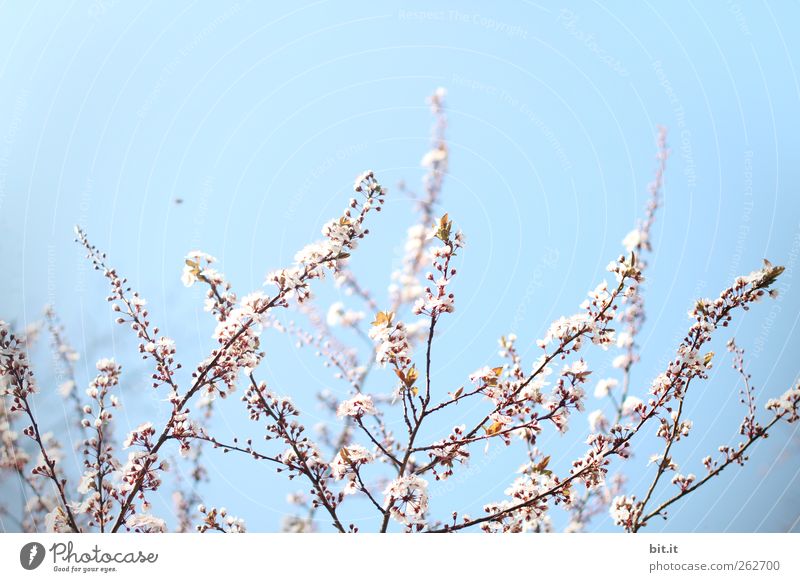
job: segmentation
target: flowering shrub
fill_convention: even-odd
[[[3,514],[17,518],[19,529],[64,532],[166,532],[168,520],[154,515],[149,499],[161,487],[174,487],[174,529],[244,533],[245,521],[221,508],[205,506],[199,494],[207,475],[199,454],[203,448],[239,454],[242,463],[270,463],[288,478],[303,483],[301,491],[290,496],[285,531],[311,531],[321,522],[341,532],[358,530],[347,519],[349,498],[364,497],[375,510],[380,531],[449,532],[472,528],[490,532],[551,531],[553,511],[567,511],[569,531],[582,531],[594,516],[604,511],[620,527],[635,533],[731,465],[746,463],[748,449],[780,422],[797,422],[800,383],[765,403],[757,403],[742,350],[731,337],[728,346],[743,383],[740,443],[719,446],[719,454],[703,458],[704,474],[681,473],[672,446],[691,437],[693,426],[684,409],[694,385],[706,379],[715,356],[705,347],[738,313],[777,293],[771,288],[784,269],[765,261],[761,268],[734,281],[715,298],[698,300],[689,313],[688,331],[672,358],[646,391],[631,385],[631,369],[639,360],[638,335],[645,317],[642,289],[668,154],[665,129],[659,130],[656,172],[642,222],[623,239],[624,253],[607,265],[610,278],[595,285],[573,315],[558,318],[535,343],[541,354],[531,362],[522,361],[516,335],[501,337],[496,364],[475,370],[456,391],[432,385],[431,370],[436,333],[457,307],[457,263],[466,239],[448,214],[437,214],[449,160],[442,89],[429,99],[435,120],[432,148],[421,160],[426,171],[417,224],[409,228],[402,266],[392,275],[388,305],[379,306],[350,269],[348,259],[369,232],[367,224],[383,206],[387,192],[371,170],[357,176],[347,209],[322,227],[322,238],[298,251],[292,265],[267,274],[264,288],[239,297],[209,254],[198,251],[187,253],[181,279],[185,287],[202,286],[206,291],[205,309],[216,321],[213,350],[203,360],[185,372],[175,343],[155,326],[145,301],[77,227],[77,240],[110,287],[108,300],[119,324],[127,326],[138,340],[138,353],[151,367],[152,387],[170,403],[166,422],[146,422],[122,436],[114,425],[122,367],[111,358],[96,362],[97,376],[81,391],[72,371],[76,356],[52,308],[44,313],[55,354],[68,379],[58,390],[74,409],[82,435],[82,475],[67,475],[64,451],[52,434],[42,433],[33,402],[40,389],[27,356],[37,330],[20,331],[0,322],[0,442],[0,471],[24,484],[27,502],[24,508],[2,506]],[[307,430],[300,408],[257,376],[264,357],[260,338],[267,329],[294,335],[300,345],[312,345],[351,393],[344,399],[320,394],[337,427]],[[431,482],[448,479],[488,451],[491,444],[519,452],[521,468],[500,499],[485,505],[480,516],[453,511],[445,497],[431,497]],[[568,471],[559,475],[538,443],[544,431],[570,432],[574,414],[585,410],[588,390],[608,405],[588,413],[590,436]],[[262,451],[249,440],[222,440],[210,432],[215,400],[236,393],[268,443]],[[663,443],[651,458],[652,478],[645,492],[627,491],[624,471],[633,440],[649,431]],[[312,288],[328,276],[362,307],[336,302],[320,312]],[[481,413],[464,425],[446,426],[442,412],[468,399],[479,400]],[[618,373],[590,384],[590,345],[606,353]],[[335,327],[350,328],[370,344],[367,360],[335,336]],[[191,467],[191,483],[172,477],[168,450],[176,450]],[[276,312],[293,309],[307,315],[313,331],[279,323]],[[391,381],[391,389],[374,389],[367,383],[378,367]],[[655,490],[662,479],[672,480],[672,493],[659,500]]]

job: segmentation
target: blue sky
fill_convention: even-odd
[[[369,167],[390,187],[402,179],[418,190],[431,120],[424,98],[440,85],[448,89],[451,159],[442,205],[468,237],[455,284],[457,311],[441,322],[433,381],[444,392],[460,385],[474,369],[494,361],[498,336],[515,330],[530,362],[551,319],[572,313],[621,249],[620,242],[641,214],[653,171],[656,124],[668,126],[671,150],[663,205],[655,227],[646,298],[650,313],[641,337],[644,355],[634,375],[634,393],[643,393],[688,328],[685,313],[697,296],[714,296],[735,277],[759,267],[763,256],[787,267],[779,298],[736,318],[730,330],[746,353],[762,401],[787,389],[798,375],[800,289],[793,269],[800,247],[800,215],[796,190],[800,177],[800,84],[794,62],[800,47],[790,25],[800,17],[796,4],[694,3],[507,3],[296,3],[281,8],[260,3],[126,3],[98,0],[88,3],[4,3],[0,7],[0,237],[4,281],[0,291],[0,317],[23,325],[39,318],[43,304],[53,301],[82,357],[79,377],[88,382],[94,359],[113,355],[126,365],[118,432],[167,413],[163,395],[146,388],[147,366],[132,356],[135,345],[127,330],[114,325],[102,277],[90,271],[73,239],[72,226],[79,223],[149,302],[154,321],[177,341],[181,360],[189,369],[210,350],[212,322],[202,310],[202,292],[180,285],[183,254],[198,247],[216,256],[239,293],[259,289],[267,271],[288,264],[297,248],[318,237],[320,225],[341,211],[357,173]],[[652,527],[672,531],[780,531],[799,528],[800,442],[794,426],[782,428],[754,450],[747,467],[729,469],[717,482],[676,507],[670,520]],[[258,532],[276,529],[289,487],[273,468],[214,453],[208,457],[213,483],[201,492],[208,504],[224,504]],[[717,342],[718,366],[687,406],[696,430],[676,455],[686,471],[700,472],[699,459],[736,438],[740,414],[736,381],[720,335]],[[310,350],[297,351],[287,336],[269,334],[262,374],[276,392],[295,394],[309,426],[324,418],[312,395],[323,387],[346,394]],[[354,267],[382,300],[413,215],[412,204],[394,189],[386,211],[371,223],[372,234],[353,258]],[[521,458],[499,449],[454,484],[440,515],[458,509],[477,514],[483,503],[501,498]],[[546,433],[542,440],[563,472],[584,448],[585,422],[578,418],[566,438]],[[213,426],[219,435],[258,434],[234,399],[221,408]],[[642,495],[648,482],[643,465],[656,443],[645,439],[630,467],[632,492]],[[350,520],[370,529],[369,506],[354,503]],[[42,385],[52,382],[47,351],[37,354]],[[375,375],[369,391],[391,390],[391,377]],[[590,359],[599,377],[608,372],[608,359],[594,353]],[[42,394],[40,409],[61,411],[57,396]],[[340,297],[329,284],[318,289],[323,305]],[[64,432],[67,421],[57,413],[48,428]],[[475,418],[479,404],[448,419]],[[602,515],[594,529],[614,529]],[[156,504],[166,514],[167,490]]]

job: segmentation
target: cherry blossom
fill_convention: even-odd
[[[358,474],[358,468],[362,465],[373,461],[373,455],[366,449],[359,445],[354,444],[343,448],[338,453],[330,465],[334,480],[340,481],[346,478],[347,483],[343,490],[346,495],[353,494],[358,490],[360,486],[358,482],[360,478]]]
[[[412,525],[424,521],[428,508],[428,482],[414,474],[397,478],[388,485],[384,491],[386,504],[392,517],[404,525]]]
[[[135,514],[126,521],[126,527],[133,531],[145,533],[162,533],[166,531],[166,522],[162,519],[146,514]]]
[[[594,396],[598,398],[602,398],[606,397],[617,387],[619,383],[617,379],[611,378],[607,378],[601,380],[597,382],[594,392]]]
[[[350,399],[342,402],[337,409],[337,414],[340,418],[345,416],[358,417],[365,415],[376,415],[378,412],[370,396],[362,394],[358,394]]]
[[[629,530],[632,529],[636,516],[641,512],[641,505],[637,503],[635,497],[617,496],[612,500],[609,512],[611,517],[615,524]]]

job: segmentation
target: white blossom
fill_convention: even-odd
[[[607,378],[605,379],[601,379],[597,384],[594,391],[594,396],[598,398],[603,398],[607,397],[612,390],[618,386],[618,380],[611,378]]]
[[[128,518],[125,523],[128,528],[139,531],[143,533],[163,533],[167,531],[165,520],[146,514],[135,514]]]
[[[357,394],[351,398],[342,402],[337,409],[337,416],[341,418],[346,416],[355,417],[360,417],[364,415],[377,415],[378,411],[375,407],[371,396],[363,394]]]
[[[423,522],[428,508],[428,482],[415,475],[408,475],[397,478],[388,485],[384,492],[386,505],[389,506],[392,517],[406,526]]]
[[[630,531],[641,510],[641,504],[637,502],[634,497],[617,496],[612,500],[609,512],[610,516],[616,525],[624,527]]]

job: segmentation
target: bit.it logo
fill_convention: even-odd
[[[43,545],[37,542],[30,542],[23,546],[20,552],[20,562],[23,568],[27,570],[33,570],[40,566],[44,559],[46,551]]]

